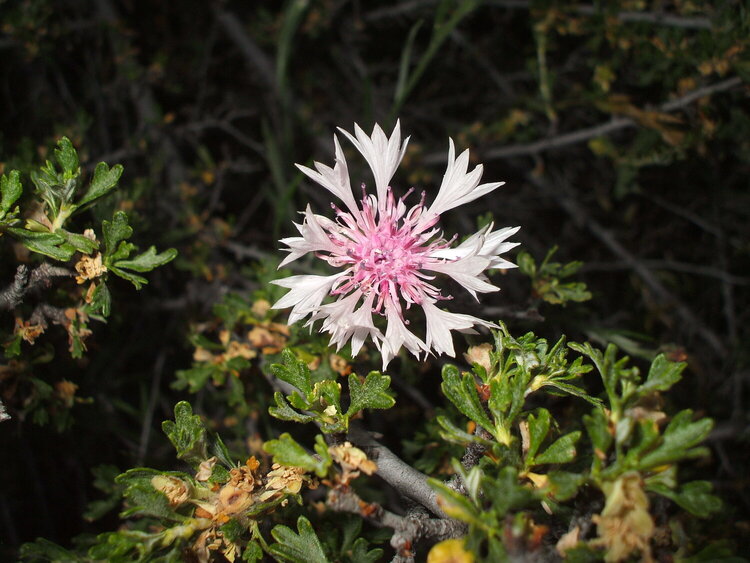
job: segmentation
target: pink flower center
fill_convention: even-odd
[[[413,303],[420,304],[426,296],[435,299],[443,299],[438,289],[424,280],[432,278],[420,271],[432,251],[449,246],[449,242],[441,237],[429,242],[437,231],[428,231],[438,220],[437,216],[427,221],[419,221],[424,209],[424,194],[420,203],[407,210],[404,200],[409,194],[396,201],[389,187],[387,199],[375,210],[375,198],[363,197],[361,212],[356,219],[352,214],[337,210],[338,221],[336,230],[328,229],[330,238],[341,250],[325,257],[333,266],[345,266],[349,268],[332,290],[332,294],[341,295],[356,291],[369,295],[374,291],[377,297],[371,311],[382,314],[385,303],[392,305],[401,314],[400,298],[406,302],[407,308]]]

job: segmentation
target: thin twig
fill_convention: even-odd
[[[641,259],[641,263],[646,267],[653,270],[664,270],[692,274],[716,279],[724,283],[735,285],[750,285],[750,277],[737,276],[723,270],[715,267],[669,260],[659,259]],[[581,269],[582,272],[603,271],[630,269],[630,265],[620,262],[586,262]]]
[[[621,130],[638,126],[637,122],[631,117],[616,117],[607,122],[575,131],[524,144],[518,144],[490,149],[482,153],[483,160],[503,159],[521,156],[533,156],[549,150],[583,142]],[[738,77],[733,77],[711,85],[699,88],[681,97],[663,104],[656,109],[660,112],[668,112],[680,109],[703,97],[731,89],[742,84],[742,79]],[[432,153],[425,155],[423,161],[428,164],[444,163],[445,159],[444,153]]]
[[[349,431],[350,441],[363,449],[371,460],[376,462],[378,467],[377,474],[390,485],[403,495],[419,503],[436,515],[442,518],[447,517],[437,502],[437,496],[435,492],[427,483],[427,476],[407,464],[386,447],[373,438],[368,432],[353,425]]]
[[[69,277],[73,275],[71,271],[63,267],[55,266],[45,262],[36,268],[29,274],[28,267],[24,265],[19,265],[17,269],[13,282],[4,290],[0,294],[0,309],[12,310],[20,304],[28,293],[43,285],[48,285],[53,277]]]
[[[326,504],[330,508],[337,511],[356,514],[366,519],[377,526],[393,528],[394,533],[390,541],[391,546],[396,550],[396,557],[392,560],[405,563],[414,560],[413,548],[420,539],[427,538],[437,541],[454,537],[458,537],[466,533],[466,525],[460,521],[442,518],[436,519],[427,517],[425,513],[416,512],[404,517],[395,514],[385,509],[377,503],[368,503],[364,501],[348,486],[339,486],[329,491]]]

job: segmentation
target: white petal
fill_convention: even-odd
[[[279,268],[309,252],[322,251],[334,252],[338,249],[331,241],[323,226],[332,223],[327,218],[313,214],[310,205],[308,205],[305,214],[305,219],[302,225],[295,224],[303,237],[292,237],[281,239],[281,242],[289,246],[288,250],[290,254],[280,263]]]
[[[497,327],[493,324],[469,315],[453,313],[441,310],[428,301],[422,303],[427,323],[427,332],[426,343],[429,348],[433,349],[439,354],[445,354],[452,357],[455,355],[452,338],[451,330],[456,330],[462,332],[470,332],[475,324],[479,324],[489,327]]]
[[[289,324],[293,323],[319,308],[323,300],[329,293],[336,280],[347,272],[343,272],[330,276],[306,275],[292,276],[272,281],[272,283],[291,290],[271,307],[277,309],[292,307],[289,317]]]
[[[407,329],[394,307],[391,305],[386,304],[387,326],[385,338],[383,339],[381,351],[384,371],[390,362],[398,353],[402,346],[405,346],[414,356],[418,358],[421,351],[427,351],[428,348],[424,342]]]
[[[381,203],[385,201],[388,186],[397,168],[404,156],[409,139],[408,137],[401,143],[400,121],[397,122],[389,139],[379,125],[375,124],[371,135],[369,136],[355,123],[355,136],[340,128],[339,129],[352,143],[364,157],[371,169],[375,180],[378,199]]]
[[[336,160],[333,168],[318,162],[314,163],[316,171],[300,164],[296,164],[297,168],[310,178],[328,190],[345,203],[351,213],[356,217],[360,214],[351,187],[347,163],[336,135],[334,135],[335,156]]]
[[[448,210],[472,201],[490,192],[505,183],[503,182],[490,183],[479,185],[483,170],[482,164],[475,167],[471,172],[467,172],[469,159],[469,151],[465,150],[459,157],[455,159],[455,147],[453,141],[449,138],[449,150],[447,167],[438,194],[430,207],[424,215],[425,221]]]

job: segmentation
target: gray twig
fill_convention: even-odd
[[[413,547],[421,538],[428,538],[438,541],[449,538],[458,537],[466,533],[466,524],[453,519],[438,518],[430,518],[423,512],[411,512],[405,516],[399,516],[385,509],[377,503],[368,503],[364,501],[352,490],[347,486],[339,486],[329,491],[326,504],[333,510],[360,515],[375,525],[392,528],[394,532],[390,542],[391,546],[396,550],[396,556],[392,561],[405,563],[414,561]]]
[[[45,262],[36,268],[30,274],[27,265],[19,265],[17,269],[13,282],[4,290],[0,294],[0,310],[12,310],[20,304],[28,293],[43,285],[48,285],[53,277],[68,277],[74,275],[71,271],[65,268],[49,264]]]
[[[518,144],[490,149],[482,153],[483,160],[502,159],[523,156],[533,156],[549,150],[587,141],[593,138],[603,136],[620,130],[638,126],[634,118],[626,117],[616,117],[607,122],[575,131],[523,144]],[[700,98],[731,89],[742,84],[742,79],[738,77],[734,77],[694,90],[681,97],[658,106],[657,111],[668,112],[683,108]],[[424,156],[424,162],[431,164],[443,163],[445,159],[444,153],[432,153]]]
[[[427,483],[427,476],[407,464],[386,447],[373,438],[369,433],[362,429],[352,426],[349,431],[349,437],[351,442],[362,448],[370,459],[376,462],[378,468],[376,473],[390,485],[403,495],[421,504],[437,516],[445,518],[445,514],[438,504],[436,494]]]

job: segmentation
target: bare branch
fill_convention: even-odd
[[[402,517],[387,510],[377,503],[368,503],[363,500],[352,490],[347,486],[340,486],[328,491],[327,504],[332,510],[356,514],[366,519],[377,526],[388,527],[394,530],[390,543],[396,551],[396,557],[392,560],[405,563],[414,560],[413,548],[417,541],[424,538],[432,539],[436,541],[464,535],[466,531],[466,524],[453,519],[431,519],[424,513],[414,512]]]
[[[583,142],[621,130],[638,126],[637,122],[629,117],[616,117],[607,122],[590,127],[524,144],[518,144],[490,149],[482,153],[483,160],[502,159],[523,156],[533,156],[549,150]],[[742,84],[742,79],[738,77],[733,77],[717,83],[697,89],[681,97],[658,106],[657,111],[668,112],[683,108],[689,105],[700,98],[731,89]],[[446,160],[444,153],[432,153],[424,156],[424,162],[430,164],[442,163]]]
[[[349,440],[364,450],[369,458],[376,462],[378,467],[377,474],[403,495],[421,504],[434,514],[442,518],[447,517],[438,504],[436,494],[427,483],[427,476],[407,464],[386,447],[373,438],[369,433],[362,429],[352,426],[349,431]]]
[[[29,292],[34,290],[43,285],[49,285],[53,277],[70,277],[74,275],[71,271],[63,267],[55,266],[45,262],[33,270],[30,274],[27,266],[23,265],[18,266],[13,282],[4,290],[0,294],[0,310],[11,310],[18,306]]]

